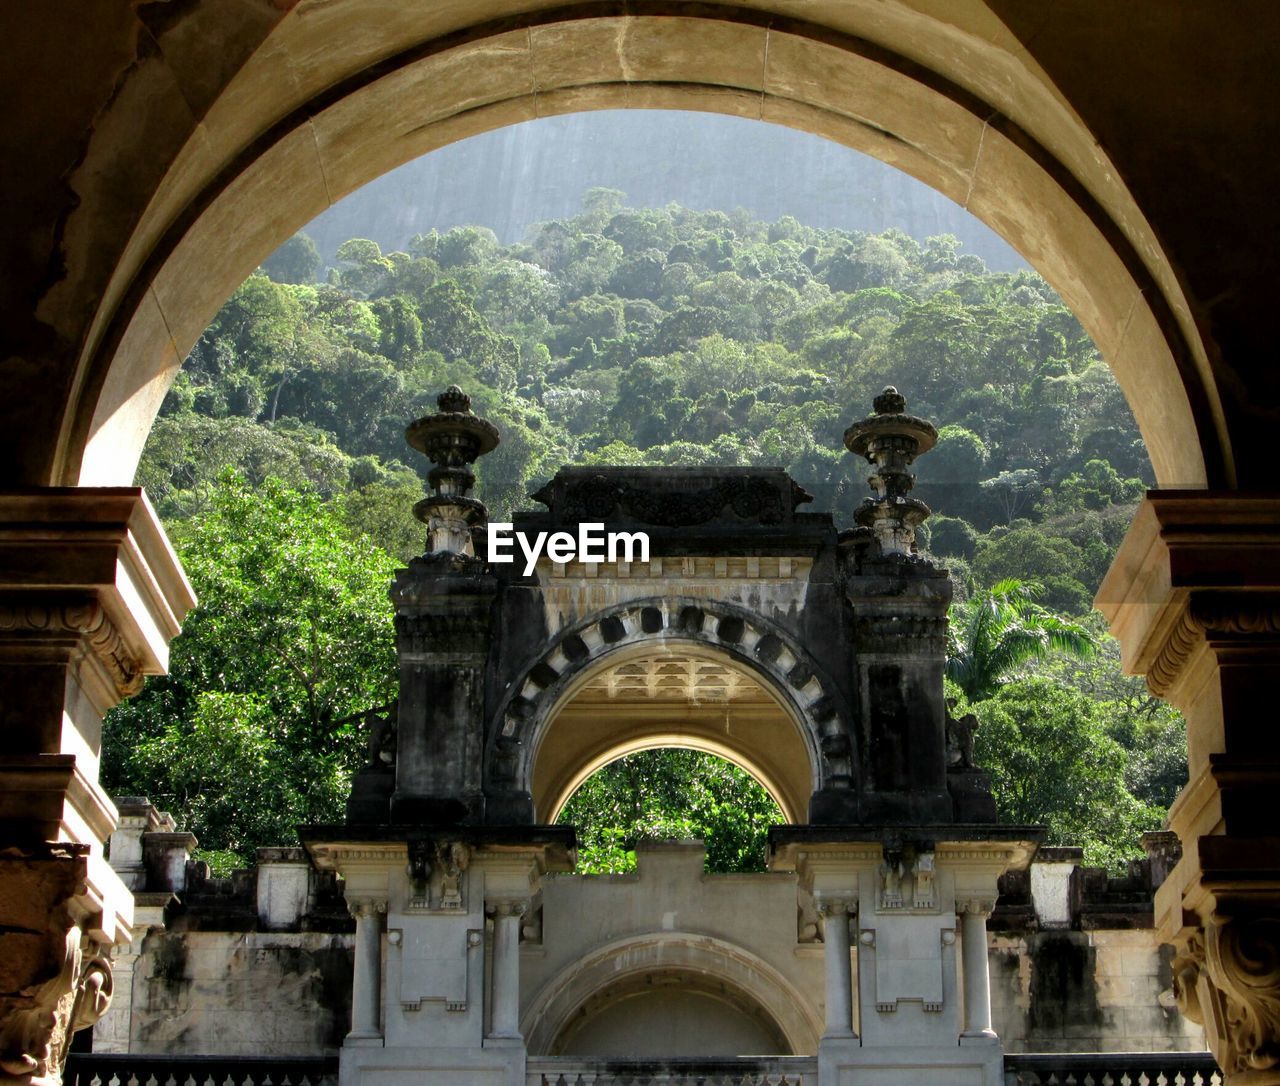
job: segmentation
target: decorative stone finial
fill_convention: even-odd
[[[874,410],[877,415],[894,414],[901,414],[905,413],[906,399],[893,385],[885,387],[882,391],[873,401]]]
[[[474,556],[470,528],[487,520],[487,511],[483,503],[468,495],[476,479],[469,466],[499,444],[500,436],[496,426],[472,413],[470,397],[455,385],[447,388],[437,399],[439,413],[418,419],[406,428],[406,439],[410,446],[423,453],[436,465],[428,475],[428,481],[435,492],[414,505],[414,515],[429,526],[428,552],[444,552]]]
[[[458,385],[451,385],[437,397],[437,404],[441,412],[452,413],[471,413],[471,399]]]
[[[907,496],[916,481],[909,468],[916,457],[930,450],[937,441],[937,430],[927,421],[905,413],[906,399],[892,386],[887,386],[873,401],[875,413],[850,427],[844,434],[845,446],[852,452],[869,460],[875,469],[868,479],[876,497],[864,500],[855,517],[859,524],[871,528],[884,554],[911,554],[915,545],[915,528],[931,514],[925,502]]]

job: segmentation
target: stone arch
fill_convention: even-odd
[[[774,966],[745,948],[712,936],[678,931],[663,931],[628,937],[603,946],[558,973],[537,992],[522,1012],[522,1031],[531,1055],[551,1054],[552,1047],[595,998],[633,978],[653,974],[697,976],[722,987],[746,1005],[754,1005],[769,1020],[796,1056],[815,1053],[822,1028],[820,1010]]]
[[[544,747],[554,729],[557,714],[601,665],[649,650],[665,648],[726,660],[753,676],[777,701],[792,725],[792,736],[775,736],[782,754],[750,747],[729,737],[719,741],[694,733],[687,744],[725,757],[751,772],[773,794],[788,817],[802,822],[807,816],[808,797],[821,788],[847,786],[856,776],[856,753],[851,742],[848,711],[836,687],[800,645],[773,622],[733,604],[701,598],[661,597],[631,601],[593,616],[562,632],[542,655],[525,668],[493,721],[486,762],[486,778],[491,787],[530,793],[536,819],[543,820],[568,796],[570,780],[581,780],[588,766],[597,766],[638,747],[625,736],[610,737],[603,745],[591,746],[571,739],[555,760],[564,768],[544,782],[537,772],[538,761],[549,756]],[[795,765],[803,757],[808,778],[802,785]]]
[[[707,740],[700,736],[679,735],[666,732],[634,739],[621,744],[612,744],[602,753],[592,756],[575,772],[553,783],[546,789],[540,789],[537,781],[532,782],[535,811],[545,812],[545,822],[554,823],[567,802],[580,785],[595,772],[618,759],[643,750],[673,747],[694,750],[721,758],[752,776],[779,806],[785,822],[798,823],[806,820],[805,807],[797,802],[790,789],[784,791],[779,785],[776,774],[745,755],[737,748]]]
[[[349,190],[426,151],[494,127],[558,113],[615,107],[702,109],[790,125],[871,153],[939,190],[991,225],[1056,287],[1090,332],[1130,399],[1162,486],[1231,485],[1236,470],[1208,354],[1176,273],[1131,195],[1082,121],[1057,97],[998,22],[959,27],[903,3],[823,6],[819,23],[756,6],[700,5],[694,10],[662,0],[584,5],[490,4],[493,21],[471,27],[449,22],[449,10],[377,22],[381,32],[342,49],[331,48],[361,4],[354,0],[330,21],[303,6],[283,19],[220,94],[164,176],[119,261],[88,329],[51,461],[56,482],[106,486],[131,481],[143,442],[179,363],[223,300],[256,264],[295,230]],[[303,69],[296,80],[280,79],[274,66],[292,59]]]

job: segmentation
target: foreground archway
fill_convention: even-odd
[[[0,433],[13,486],[127,480],[167,376],[207,313],[172,260],[186,238],[217,239],[204,216],[275,143],[293,137],[294,161],[319,163],[337,149],[360,161],[360,139],[335,145],[321,115],[416,48],[475,43],[471,5],[378,6],[365,0],[229,7],[197,0],[178,9],[48,7],[7,24],[13,79],[25,92],[5,130],[24,152],[23,169],[11,171],[12,323]],[[1105,336],[1085,318],[1118,373],[1117,349],[1133,361],[1122,375],[1163,483],[1267,486],[1276,397],[1269,358],[1277,224],[1270,142],[1276,111],[1265,81],[1274,67],[1275,9],[1252,2],[1246,18],[1226,19],[1211,5],[1183,8],[1174,19],[1153,3],[1044,8],[1001,0],[958,2],[924,15],[911,0],[841,3],[818,0],[805,7],[819,41],[850,41],[907,80],[944,88],[983,129],[975,196],[1008,195],[1017,218],[1054,219],[1068,235],[1081,213],[1108,253],[1090,289],[1104,294],[1108,267],[1124,266],[1120,287],[1144,281],[1151,290],[1120,290],[1107,312],[1122,319]],[[1276,916],[1273,879],[1257,836],[1274,793],[1274,741],[1262,726],[1278,653],[1272,589],[1277,549],[1273,498],[1164,494],[1119,562],[1107,602],[1133,665],[1160,673],[1155,684],[1190,711],[1193,783],[1178,830],[1189,847],[1217,841],[1217,886],[1255,879],[1247,923]],[[82,545],[56,582],[110,606],[103,622],[51,603],[52,548],[109,495],[48,493],[8,511],[8,523],[46,525],[40,567],[11,565],[13,587],[27,594],[10,618],[26,642],[5,657],[20,674],[10,708],[18,757],[63,757],[64,707],[82,723],[129,689],[148,642],[162,647],[182,594],[169,561],[147,606],[84,573]],[[1251,1021],[1249,1045],[1222,1050],[1231,1072],[1274,1062],[1275,984],[1239,986],[1240,955],[1188,939],[1188,982],[1199,972],[1205,1011]],[[288,171],[256,182],[267,198],[253,217],[250,200],[227,203],[222,218],[265,254],[265,237],[290,232],[289,200],[317,203],[314,184],[281,185]],[[1167,895],[1171,924],[1222,932],[1196,856]],[[590,98],[589,80],[642,71],[617,32],[583,54],[586,77],[565,84],[566,97]],[[909,157],[952,134],[896,130],[876,103],[848,111],[893,153]],[[714,49],[702,51],[705,85],[726,87],[745,110],[777,98],[763,83],[742,95]],[[563,6],[543,21],[671,12],[679,9],[641,2]],[[67,677],[38,699],[28,692],[32,640],[48,646]],[[495,1],[484,10],[502,30],[531,31],[528,13],[551,8]],[[122,541],[149,519],[131,515],[114,524],[101,550],[133,563],[139,551]],[[60,829],[61,808],[34,832],[36,838],[101,839],[101,828],[75,820]],[[796,25],[776,3],[745,8],[744,23],[788,34]],[[69,653],[99,657],[117,683],[91,681],[65,660]],[[213,272],[225,295],[251,263],[243,250]],[[1092,277],[1087,244],[1069,241],[1065,270]],[[1001,173],[1004,140],[1041,171]],[[463,111],[513,100],[487,92],[477,77]],[[835,79],[838,102],[884,85]],[[1083,315],[1069,278],[1032,259]],[[75,48],[73,64],[46,64],[50,40]],[[93,787],[93,757],[80,757],[75,788]],[[638,105],[671,89],[662,81],[634,88]],[[829,76],[818,54],[801,75],[816,86]],[[191,249],[187,266],[205,274],[208,254]],[[1233,65],[1203,63],[1213,41]],[[741,10],[699,7],[699,18]],[[136,354],[119,346],[130,329]],[[142,634],[115,639],[120,626]],[[1219,802],[1227,778],[1233,800]]]
[[[825,25],[728,5],[687,10],[656,3],[545,9],[468,27],[410,20],[384,27],[379,59],[315,52],[334,26],[287,16],[211,110],[206,124],[245,135],[218,146],[195,139],[179,154],[114,275],[82,351],[72,404],[58,435],[55,478],[91,485],[128,481],[158,406],[178,364],[223,299],[277,245],[341,194],[420,153],[477,132],[541,115],[618,106],[705,109],[786,124],[832,138],[896,165],[965,206],[1009,241],[1055,286],[1080,317],[1128,394],[1162,485],[1229,482],[1234,472],[1206,357],[1171,269],[1079,122],[987,37],[972,41],[973,53],[943,51],[932,58],[938,69],[856,34],[859,11]],[[893,12],[904,47],[947,33],[949,28],[900,4]],[[1055,146],[1040,142],[1015,120],[1019,91],[1035,104]],[[279,58],[306,55],[308,69],[299,89],[283,88],[272,70]]]

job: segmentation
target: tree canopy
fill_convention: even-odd
[[[194,831],[206,850],[226,850],[246,858],[257,845],[295,841],[297,824],[339,818],[361,750],[356,724],[364,710],[394,698],[395,656],[387,586],[396,562],[366,537],[352,537],[332,506],[270,478],[257,488],[228,472],[213,485],[208,510],[183,525],[174,542],[200,600],[172,647],[169,674],[149,680],[142,693],[108,715],[104,735],[104,781],[116,793],[145,794]]]

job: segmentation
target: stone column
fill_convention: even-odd
[[[103,843],[116,827],[117,811],[98,783],[102,718],[113,706],[140,689],[144,676],[166,670],[169,642],[195,598],[153,512],[138,488],[45,488],[0,494],[0,733],[5,737],[0,757],[0,972],[0,1078],[12,1086],[33,1082],[56,1086],[72,1031],[92,1025],[105,1011],[112,991],[109,948],[130,943],[133,910],[128,888],[104,860]]]
[[[1229,1083],[1269,1086],[1280,1084],[1280,837],[1274,801],[1280,786],[1280,730],[1273,725],[1280,661],[1280,497],[1239,493],[1151,491],[1141,506],[1096,599],[1120,642],[1126,671],[1146,675],[1149,688],[1181,709],[1187,721],[1189,783],[1172,806],[1167,823],[1182,842],[1182,855],[1156,894],[1156,925],[1162,940],[1175,946],[1174,989],[1182,1012],[1205,1027],[1207,1041]]]
[[[957,911],[961,916],[962,962],[964,1001],[964,1028],[962,1038],[968,1040],[980,1039],[994,1041],[998,1039],[991,1022],[991,1001],[986,922],[994,908],[994,902],[989,900],[971,899],[957,902]]]
[[[346,1039],[347,1044],[380,1044],[382,1040],[381,1019],[382,980],[381,973],[381,941],[386,902],[381,900],[362,899],[348,902],[348,909],[356,919],[355,951],[353,981],[352,1014],[352,1028]]]
[[[520,974],[519,969],[519,944],[522,919],[529,907],[526,900],[497,901],[493,904],[494,922],[492,985],[492,1010],[489,1037],[503,1039],[522,1040],[519,1023]]]
[[[856,902],[849,899],[824,897],[817,900],[817,909],[823,920],[823,934],[825,953],[826,1026],[824,1038],[849,1038],[855,1036],[852,1024],[852,979],[849,930],[849,922],[856,909]]]

